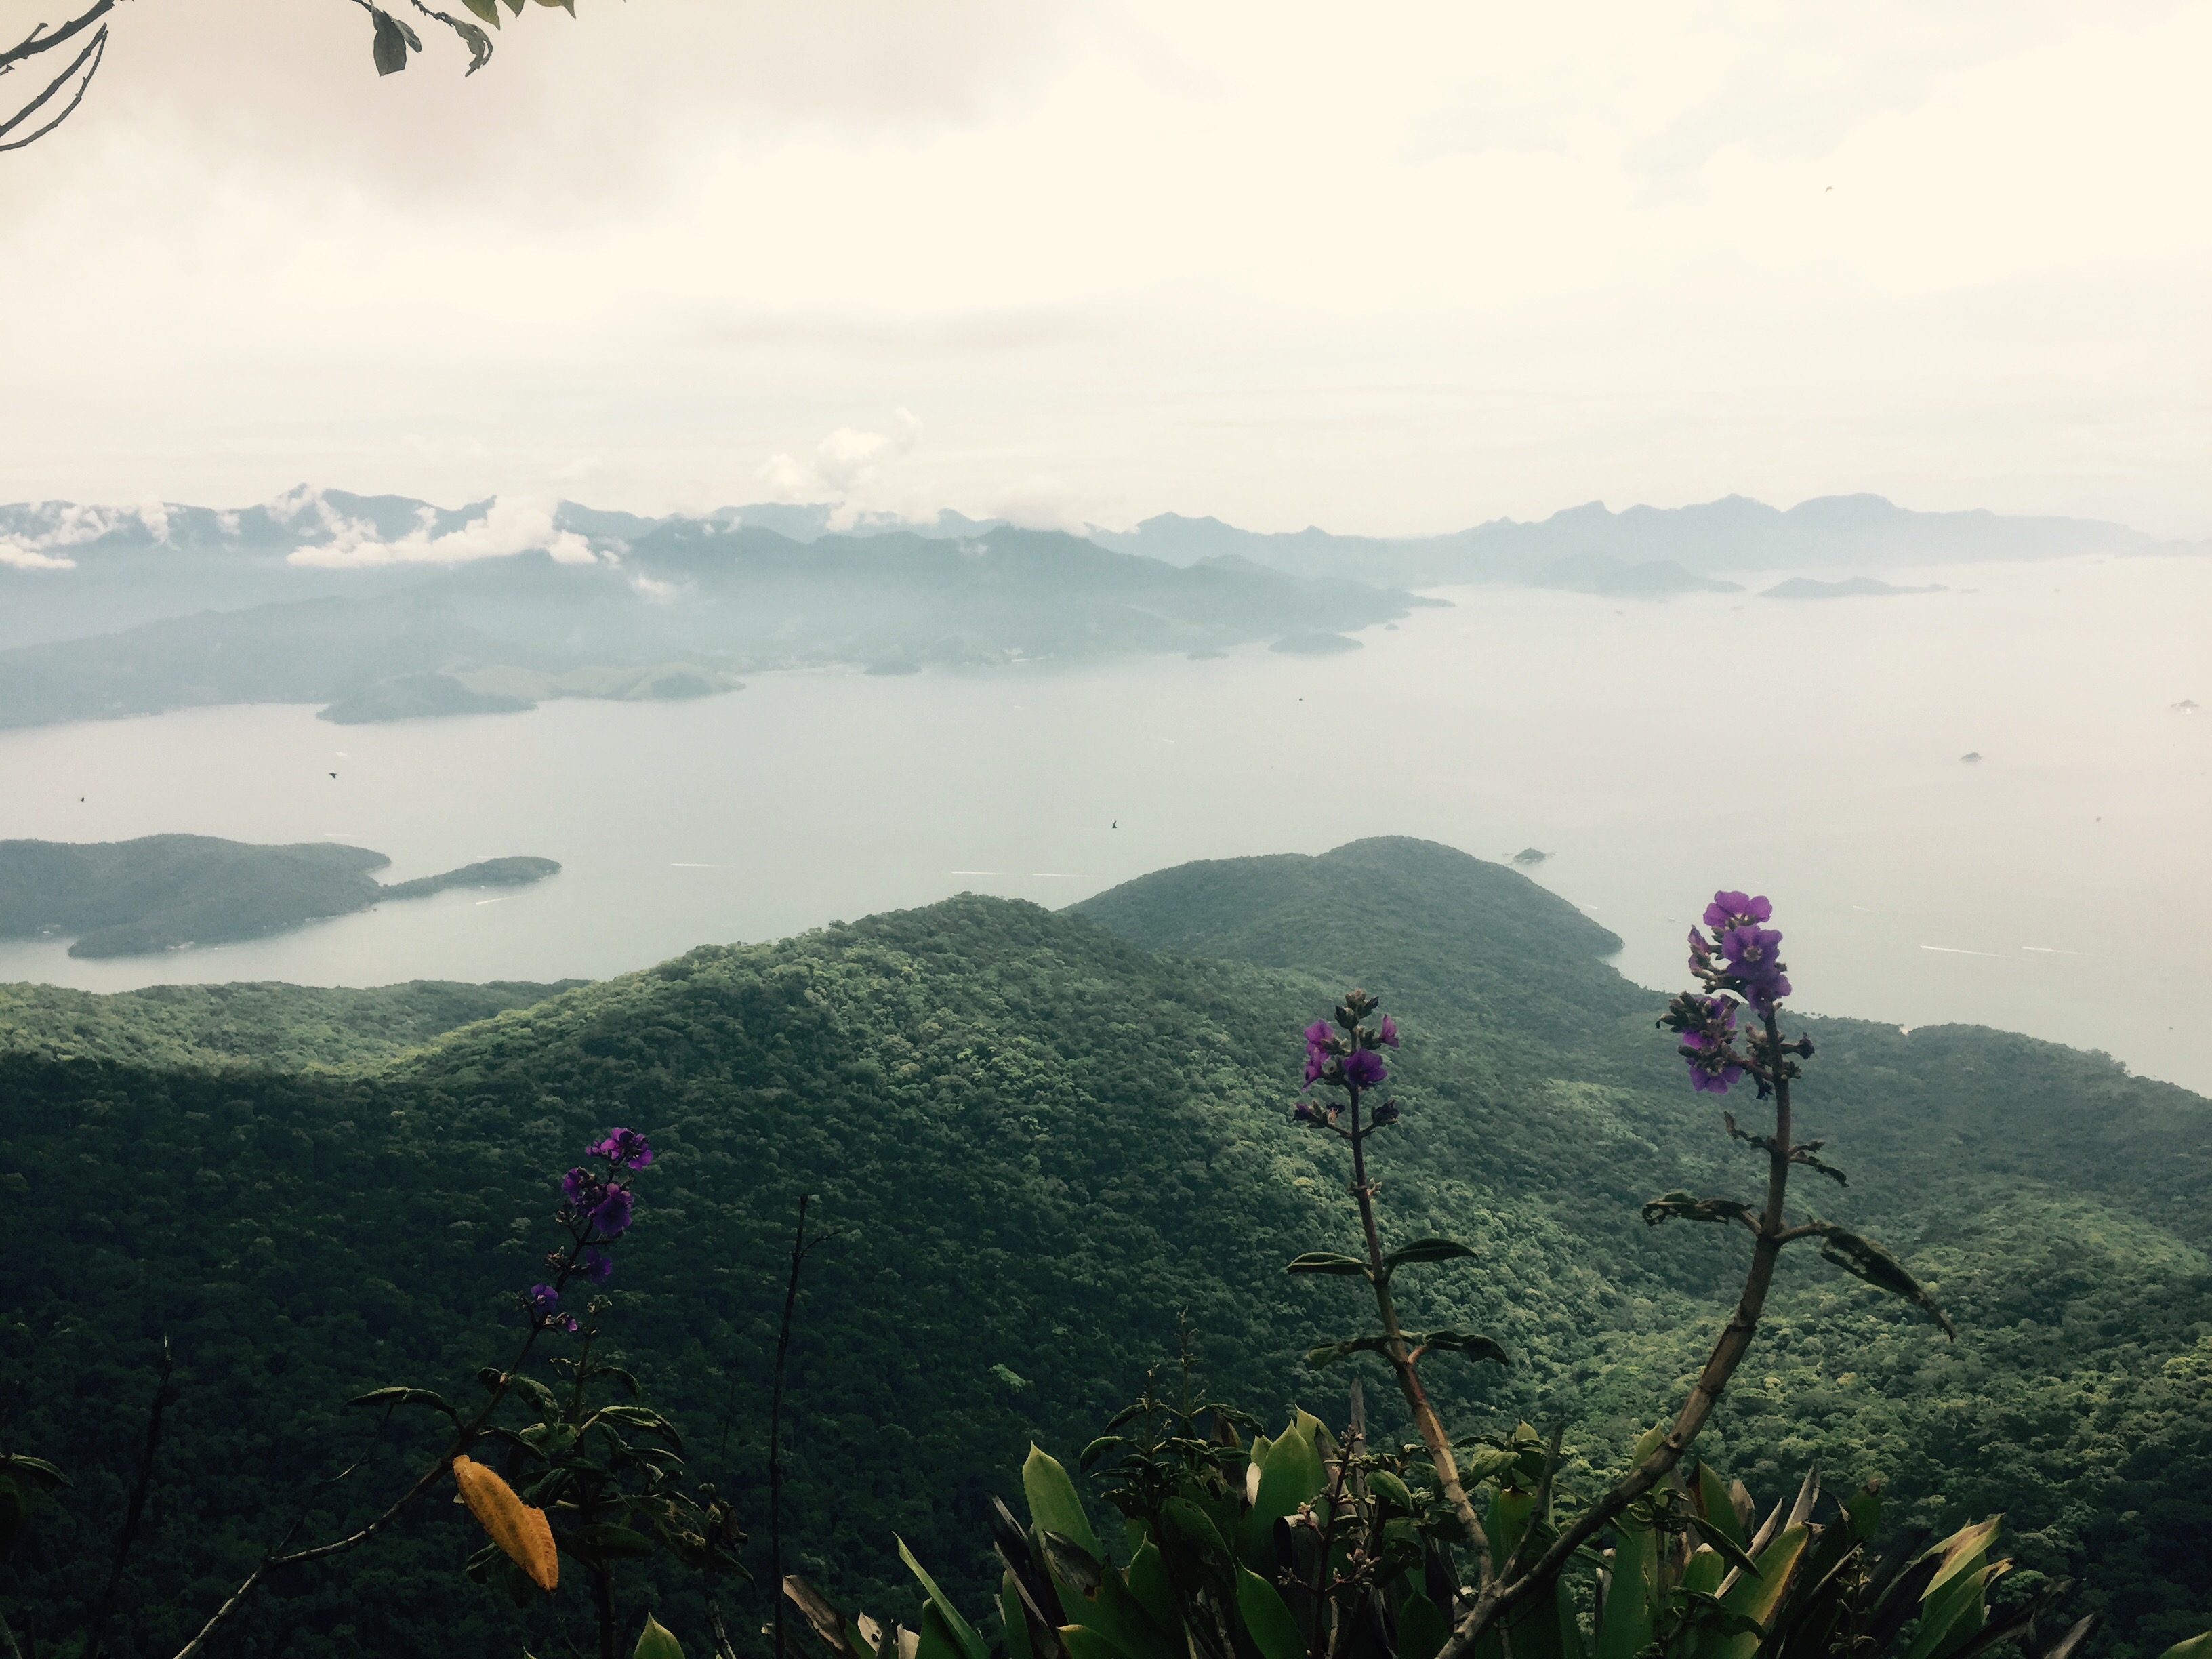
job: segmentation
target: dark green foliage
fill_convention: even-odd
[[[586,981],[469,983],[418,981],[367,989],[244,982],[155,987],[129,993],[101,994],[44,984],[0,985],[0,1054],[55,1060],[95,1060],[159,1070],[243,1067],[286,1072],[366,1066],[386,1060],[454,1029],[537,1003]]]
[[[307,921],[361,910],[384,900],[423,896],[450,887],[525,884],[559,872],[557,862],[536,857],[505,857],[386,887],[371,873],[389,865],[388,856],[368,849],[323,842],[268,847],[191,835],[159,835],[125,842],[82,844],[23,840],[0,842],[0,938],[73,934],[72,957],[105,957],[147,953],[191,944],[236,940],[284,931]]]
[[[1423,1320],[1499,1339],[1511,1370],[1442,1359],[1431,1379],[1455,1431],[1565,1422],[1563,1498],[1594,1491],[1700,1354],[1741,1273],[1740,1229],[1643,1226],[1637,1208],[1656,1191],[1751,1195],[1758,1172],[1650,1028],[1656,1002],[1596,959],[1611,937],[1515,875],[1419,842],[1166,872],[1085,907],[1131,939],[1018,903],[971,897],[758,947],[707,950],[464,1030],[392,1062],[328,992],[295,994],[317,1036],[293,1053],[361,1057],[350,1074],[249,1073],[192,1057],[228,1052],[216,1006],[87,998],[145,1039],[0,1060],[0,1173],[8,1197],[3,1449],[46,1457],[72,1475],[0,1577],[0,1596],[61,1635],[97,1591],[79,1566],[107,1547],[165,1329],[181,1388],[131,1587],[140,1652],[176,1642],[249,1568],[285,1505],[357,1452],[364,1429],[338,1402],[400,1378],[456,1396],[478,1365],[501,1359],[502,1298],[530,1281],[556,1173],[611,1121],[645,1128],[662,1156],[623,1260],[607,1329],[654,1402],[684,1426],[690,1472],[731,1495],[757,1537],[767,1387],[792,1206],[805,1190],[848,1236],[808,1263],[788,1402],[793,1566],[842,1603],[917,1621],[896,1533],[971,1617],[999,1588],[988,1506],[1031,1441],[1071,1462],[1190,1324],[1208,1389],[1268,1417],[1364,1376],[1375,1433],[1403,1427],[1378,1361],[1356,1355],[1316,1377],[1303,1363],[1316,1338],[1366,1329],[1373,1297],[1364,1282],[1281,1273],[1301,1250],[1358,1248],[1332,1148],[1289,1125],[1300,1018],[1355,980],[1387,993],[1407,1035],[1392,1082],[1408,1103],[1382,1169],[1388,1247],[1464,1240],[1476,1257],[1421,1270]],[[1849,1189],[1820,1184],[1823,1212],[1893,1249],[1960,1326],[1954,1346],[1907,1304],[1847,1279],[1810,1253],[1785,1262],[1760,1335],[1700,1449],[1766,1492],[1817,1461],[1838,1487],[1880,1474],[1904,1528],[2007,1512],[2021,1571],[2080,1577],[2124,1659],[2212,1623],[2212,1300],[2204,1102],[2080,1053],[1992,1032],[1811,1020],[1820,1057],[1799,1112],[1853,1176]],[[507,1651],[521,1616],[459,1573],[477,1538],[438,1503],[337,1568],[296,1574],[249,1611],[241,1652]],[[418,1420],[340,1486],[311,1495],[319,1536],[389,1498],[434,1436]],[[689,1580],[665,1578],[659,1616],[690,1645],[701,1613]],[[1248,952],[1245,962],[1152,956],[1152,945]]]

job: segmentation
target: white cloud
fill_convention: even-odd
[[[914,452],[922,424],[907,408],[896,410],[896,430],[889,434],[842,426],[828,434],[805,459],[779,452],[761,465],[757,472],[773,501],[794,503],[830,503],[833,507],[830,526],[834,529],[848,529],[865,513],[900,510],[886,469]]]
[[[485,514],[443,535],[433,535],[427,511],[417,528],[395,541],[380,541],[374,526],[363,521],[338,520],[331,542],[297,549],[288,556],[288,562],[297,565],[342,568],[406,563],[453,564],[544,550],[560,563],[586,564],[595,562],[595,556],[583,537],[556,528],[552,505],[529,498],[496,498]],[[314,502],[327,521],[337,516],[318,495]]]
[[[73,569],[76,562],[73,559],[49,555],[30,542],[19,537],[0,537],[0,564],[20,569],[33,570]]]

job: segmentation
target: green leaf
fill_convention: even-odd
[[[439,1395],[434,1391],[401,1385],[377,1389],[347,1401],[348,1407],[395,1407],[400,1405],[423,1405],[441,1413],[459,1426],[459,1419],[456,1410]]]
[[[1271,1445],[1263,1465],[1252,1509],[1242,1520],[1239,1553],[1247,1565],[1270,1565],[1273,1560],[1273,1528],[1276,1520],[1295,1513],[1320,1493],[1327,1479],[1310,1431],[1295,1420]]]
[[[1710,1462],[1701,1458],[1696,1470],[1696,1498],[1703,1518],[1725,1537],[1730,1547],[1740,1556],[1750,1541],[1745,1534],[1725,1483]]]
[[[572,17],[575,15],[574,0],[538,0],[538,4],[551,7],[556,7],[566,10]]]
[[[928,1599],[930,1609],[939,1614],[948,1634],[964,1659],[987,1659],[987,1647],[979,1635],[945,1596],[929,1573],[923,1568],[902,1539],[894,1534],[899,1557],[921,1585]]]
[[[1426,1238],[1386,1254],[1383,1260],[1387,1270],[1408,1263],[1422,1263],[1473,1258],[1477,1253],[1468,1245],[1441,1238]]]
[[[1434,1659],[1449,1634],[1449,1625],[1441,1610],[1424,1593],[1413,1591],[1406,1594],[1399,1612],[1396,1651],[1396,1659]]]
[[[1187,1570],[1195,1569],[1195,1577],[1218,1593],[1233,1595],[1235,1559],[1212,1521],[1199,1505],[1182,1496],[1167,1499],[1161,1508],[1161,1521],[1164,1534],[1163,1553],[1171,1577],[1181,1580]],[[1187,1593],[1193,1585],[1179,1582],[1178,1588]]]
[[[1885,1249],[1872,1240],[1815,1218],[1809,1224],[1823,1240],[1821,1255],[1852,1275],[1920,1307],[1935,1319],[1950,1339],[1955,1340],[1958,1330],[1933,1298]]]
[[[1238,1568],[1237,1595],[1237,1612],[1262,1659],[1305,1659],[1306,1644],[1293,1615],[1273,1585],[1249,1570]]]
[[[501,27],[501,21],[495,0],[463,0],[469,10],[496,28]]]
[[[1021,1604],[1020,1595],[1012,1570],[1003,1571],[999,1604],[1003,1642],[1010,1659],[1034,1659],[1027,1616]]]
[[[1364,1277],[1369,1273],[1368,1263],[1363,1259],[1335,1253],[1318,1252],[1301,1255],[1286,1265],[1285,1272],[1292,1273],[1314,1273],[1349,1276],[1355,1275]]]
[[[491,39],[483,30],[459,20],[448,17],[444,19],[471,51],[471,59],[464,75],[472,75],[489,60],[493,48]]]
[[[373,15],[373,62],[380,76],[403,70],[406,66],[407,52],[404,36],[396,21],[382,10],[374,10]]]
[[[1058,1634],[1069,1659],[1132,1659],[1100,1631],[1085,1626],[1069,1625],[1060,1628]],[[915,1659],[926,1659],[926,1656],[917,1653]]]
[[[2182,1641],[2167,1649],[2160,1656],[2160,1659],[2212,1659],[2212,1630],[2204,1634]]]
[[[45,1460],[21,1454],[0,1455],[0,1474],[14,1478],[31,1491],[48,1493],[70,1483],[67,1476],[58,1467]]]
[[[1391,1503],[1406,1515],[1418,1515],[1421,1510],[1401,1478],[1389,1470],[1374,1469],[1364,1477],[1370,1491]]]
[[[1785,1528],[1758,1556],[1758,1577],[1742,1576],[1719,1598],[1725,1609],[1753,1622],[1753,1629],[1738,1631],[1707,1650],[1710,1659],[1753,1659],[1811,1536],[1808,1528],[1802,1524]]]
[[[939,1604],[933,1601],[924,1603],[914,1659],[964,1659],[965,1652],[960,1636],[950,1625]]]
[[[1088,1473],[1094,1464],[1107,1453],[1126,1443],[1123,1437],[1110,1434],[1099,1437],[1085,1446],[1079,1456],[1079,1471]]]
[[[1159,1548],[1150,1537],[1146,1537],[1132,1554],[1125,1579],[1131,1595],[1171,1640],[1188,1647],[1183,1633],[1183,1623],[1173,1586]]]
[[[1418,1346],[1431,1352],[1456,1352],[1474,1360],[1490,1360],[1503,1365],[1510,1364],[1506,1351],[1492,1338],[1480,1334],[1446,1329],[1431,1332],[1417,1339]]]
[[[1305,1357],[1308,1365],[1316,1370],[1322,1369],[1355,1353],[1366,1352],[1388,1353],[1390,1340],[1383,1335],[1370,1335],[1319,1346],[1309,1350]]]
[[[1692,1514],[1684,1517],[1704,1541],[1709,1545],[1735,1569],[1755,1579],[1761,1577],[1760,1570],[1753,1560],[1723,1528],[1702,1516]]]
[[[1663,1601],[1659,1540],[1656,1528],[1622,1522],[1616,1524],[1613,1566],[1596,1638],[1595,1659],[1632,1659],[1654,1640],[1656,1614]]]
[[[1072,1480],[1059,1462],[1032,1444],[1021,1474],[1032,1522],[1040,1529],[1058,1532],[1073,1540],[1097,1560],[1106,1556],[1095,1534]]]
[[[1672,1218],[1724,1224],[1736,1220],[1756,1227],[1757,1213],[1747,1204],[1721,1198],[1699,1199],[1685,1191],[1675,1189],[1649,1201],[1641,1209],[1642,1218],[1648,1224],[1656,1226]]]
[[[642,1632],[633,1651],[632,1659],[685,1659],[679,1641],[648,1613]]]

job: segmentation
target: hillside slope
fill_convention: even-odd
[[[1654,1001],[1603,965],[1612,937],[1521,877],[1429,843],[1380,840],[1326,854],[1182,867],[1103,894],[1073,915],[971,896],[754,947],[713,948],[457,1030],[411,1055],[331,1076],[24,1055],[0,1060],[0,1160],[15,1224],[3,1305],[10,1441],[82,1471],[63,1528],[15,1563],[19,1590],[68,1603],[67,1549],[106,1537],[158,1334],[176,1343],[183,1387],[136,1604],[192,1603],[253,1559],[270,1508],[360,1444],[337,1402],[401,1378],[449,1388],[498,1352],[501,1297],[531,1277],[556,1171],[611,1121],[647,1128],[659,1149],[609,1324],[645,1382],[690,1428],[695,1468],[757,1510],[765,1387],[791,1210],[803,1190],[844,1234],[811,1263],[793,1364],[793,1493],[801,1570],[878,1608],[907,1605],[888,1542],[896,1529],[973,1604],[992,1577],[981,1514],[1032,1438],[1067,1456],[1173,1348],[1185,1314],[1209,1383],[1272,1416],[1295,1397],[1336,1411],[1343,1381],[1304,1374],[1298,1352],[1358,1318],[1349,1289],[1285,1279],[1288,1255],[1351,1242],[1334,1149],[1289,1123],[1298,1024],[1352,977],[1385,994],[1407,1032],[1394,1084],[1407,1116],[1380,1169],[1389,1229],[1466,1238],[1480,1255],[1402,1287],[1418,1317],[1494,1331],[1514,1366],[1436,1374],[1456,1424],[1562,1420],[1586,1465],[1605,1465],[1674,1388],[1724,1308],[1738,1253],[1717,1231],[1644,1231],[1635,1206],[1668,1186],[1725,1192],[1750,1176],[1650,1024]],[[1817,1458],[1837,1480],[1882,1475],[1911,1518],[2008,1509],[2030,1566],[2087,1571],[2122,1642],[2155,1649],[2212,1616],[2212,1540],[2197,1491],[2212,1474],[2212,1277],[2205,1256],[2204,1101],[2053,1046],[1970,1029],[1914,1033],[1821,1020],[1807,1110],[1853,1184],[1818,1201],[1899,1248],[1959,1318],[1960,1343],[1809,1258],[1784,1270],[1770,1329],[1715,1426],[1713,1453],[1767,1495]],[[525,1634],[519,1614],[459,1580],[453,1520],[426,1512],[355,1572],[291,1581],[255,1611],[255,1641],[305,1656],[495,1648]],[[322,1504],[334,1527],[399,1478],[389,1448]],[[184,1610],[147,1615],[145,1646],[179,1638]]]

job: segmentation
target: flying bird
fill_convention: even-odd
[[[338,775],[334,771],[331,771],[328,775],[331,778],[335,779]]]
[[[1118,829],[1118,817],[1109,824],[1109,829]]]

